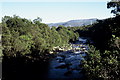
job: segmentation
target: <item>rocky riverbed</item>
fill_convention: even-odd
[[[57,54],[56,54],[55,58],[51,59],[50,62],[48,72],[48,78],[53,79],[69,79],[67,80],[72,79],[78,79],[82,78],[83,74],[82,75],[80,65],[82,58],[83,60],[85,55],[86,57],[86,53],[88,49],[87,45],[85,44],[86,40],[80,39],[78,40],[80,41],[75,44],[72,44],[72,49],[67,51],[60,52]]]

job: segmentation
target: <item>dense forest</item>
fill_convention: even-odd
[[[83,64],[85,65],[82,65],[87,74],[87,76],[88,76],[93,79],[109,79],[107,80],[112,79],[110,80],[116,79],[120,79],[119,75],[120,73],[119,68],[120,70],[120,53],[119,55],[120,51],[120,27],[119,29],[120,23],[119,24],[120,20],[120,16],[116,16],[116,17],[98,21],[99,22],[95,24],[91,27],[87,28],[84,29],[86,30],[78,30],[79,32],[82,36],[91,37],[94,42],[94,46],[90,46],[90,50],[88,52],[86,60],[83,61]],[[85,31],[85,34],[82,34],[80,33],[84,33]]]
[[[2,19],[2,28],[3,32],[2,37],[3,51],[3,55],[9,57],[9,56],[11,57],[24,56],[29,55],[29,56],[34,58],[39,56],[40,55],[48,54],[52,49],[53,47],[60,46],[64,46],[68,44],[68,43],[73,41],[77,39],[78,38],[78,34],[74,32],[66,27],[62,26],[56,27],[58,28],[54,27],[50,28],[49,26],[45,24],[40,22],[42,20],[39,17],[36,19],[32,21],[22,18],[18,17],[20,16],[12,16],[14,17],[6,16]]]
[[[54,27],[49,27],[48,25],[41,22],[41,18],[34,19],[33,21],[23,18],[20,17],[15,15],[11,17],[12,16],[4,16],[2,19],[2,23],[0,24],[2,28],[2,48],[3,58],[7,58],[7,59],[20,57],[23,58],[31,60],[44,60],[42,61],[49,59],[50,53],[53,49],[53,48],[59,46],[59,47],[68,46],[70,42],[71,43],[77,40],[79,36],[82,37],[88,37],[92,39],[94,43],[89,45],[90,49],[88,50],[87,55],[80,66],[81,67],[83,68],[82,72],[87,76],[87,79],[96,80],[96,79],[115,80],[119,80],[120,78],[120,30],[120,14],[119,16],[120,10],[120,2],[109,2],[107,5],[108,9],[109,8],[113,7],[114,8],[111,12],[115,15],[113,18],[110,18],[102,20],[98,20],[97,23],[91,25],[85,26],[71,27],[57,26],[59,27],[52,26]]]

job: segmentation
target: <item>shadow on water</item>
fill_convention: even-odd
[[[47,72],[47,70],[48,68],[47,69],[48,63],[46,62],[39,61],[31,62],[33,61],[28,61],[26,62],[24,58],[8,58],[10,59],[6,58],[3,58],[2,71],[2,80],[26,80],[24,79],[29,80],[45,80],[47,75],[46,76]]]
[[[71,78],[61,78],[63,77],[59,78],[56,78],[54,75],[53,77],[51,76],[52,78],[49,77],[50,73],[49,75],[49,61],[47,62],[40,61],[36,61],[32,62],[32,60],[26,62],[26,59],[24,58],[3,58],[2,65],[2,80],[84,80],[81,78],[74,78],[74,76],[72,77],[71,75]],[[61,73],[57,73],[58,75],[60,77],[59,75]],[[54,71],[53,72],[54,74]]]

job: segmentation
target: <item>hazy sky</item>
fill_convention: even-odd
[[[0,2],[106,2],[111,0],[0,0]]]
[[[63,0],[67,2],[61,2],[53,2],[56,0],[50,0],[52,2],[37,2],[37,0],[33,0],[35,1],[33,3],[32,0],[29,0],[32,2],[23,2],[25,1],[19,2],[14,2],[14,1],[16,0],[10,0],[13,1],[13,2],[9,2],[6,1],[8,0],[4,0],[7,2],[1,2],[0,3],[1,4],[0,9],[1,7],[0,12],[1,10],[2,14],[0,14],[0,18],[6,15],[9,16],[13,16],[14,14],[19,16],[23,18],[31,19],[32,20],[38,17],[41,17],[42,18],[42,22],[45,23],[49,23],[62,22],[71,20],[80,19],[84,19],[95,18],[102,19],[107,18],[112,16],[112,14],[111,14],[109,9],[107,9],[107,1],[109,0],[102,0],[98,2],[93,1],[89,2],[85,1],[84,2],[81,0],[82,1],[75,0],[75,2],[71,2],[71,1],[73,1],[74,0],[69,0],[70,1],[69,3],[68,0],[65,0]],[[44,0],[47,1],[48,1],[48,0]]]

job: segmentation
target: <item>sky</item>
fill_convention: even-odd
[[[0,0],[0,2],[106,2],[111,0]]]
[[[0,15],[0,19],[4,16],[11,16],[15,15],[32,20],[37,18],[38,17],[42,18],[42,22],[45,23],[50,23],[65,22],[70,20],[83,19],[87,19],[94,18],[103,19],[107,18],[112,17],[112,14],[110,13],[110,9],[107,9],[107,2],[110,0],[96,0],[98,1],[92,0],[86,0],[82,1],[82,0],[51,0],[40,0],[42,1],[34,0],[5,0],[0,2],[0,10],[1,14]]]

